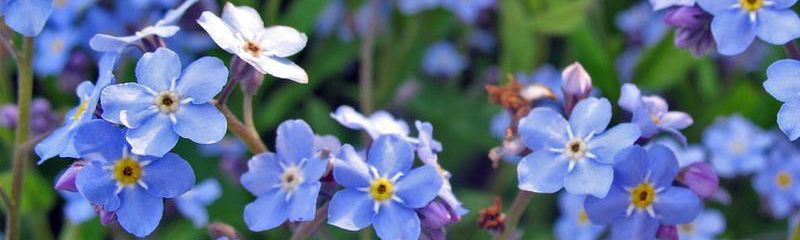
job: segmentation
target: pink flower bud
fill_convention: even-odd
[[[562,73],[562,79],[563,83],[562,87],[564,94],[564,106],[566,114],[570,114],[573,107],[580,101],[588,97],[592,90],[592,79],[580,63],[576,62],[564,69]]]
[[[702,198],[705,199],[712,197],[719,188],[719,179],[712,166],[705,162],[696,162],[685,167],[681,170],[679,180],[682,184],[686,185],[689,189]]]
[[[74,163],[60,176],[55,185],[55,189],[65,191],[78,192],[75,182],[78,172],[85,166],[86,162],[84,161],[78,161]]]

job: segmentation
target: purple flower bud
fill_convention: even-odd
[[[665,16],[663,20],[668,25],[676,27],[675,42],[676,47],[689,49],[695,56],[700,56],[704,54],[715,47],[715,42],[710,29],[710,26],[713,16],[696,6],[690,7],[681,7],[670,10]]]
[[[674,225],[660,225],[658,229],[656,237],[660,240],[678,240],[679,238],[677,230],[677,227]]]
[[[110,211],[106,211],[103,207],[103,206],[93,204],[95,211],[99,217],[100,219],[101,224],[105,226],[114,223],[116,220],[116,216],[115,212]]]
[[[436,200],[432,201],[426,206],[418,210],[418,215],[420,216],[422,228],[431,229],[437,229],[442,228],[451,223],[457,222],[461,218],[450,209],[447,204],[441,201]]]
[[[55,185],[55,189],[65,191],[78,192],[75,182],[78,172],[85,166],[86,162],[84,161],[76,161],[60,176]]]
[[[41,98],[36,98],[32,100],[30,111],[31,117],[30,121],[31,125],[31,131],[34,135],[38,135],[46,133],[50,130],[54,128],[57,123],[57,115],[51,111],[51,107],[49,102],[45,99]]]
[[[692,191],[703,199],[711,198],[719,188],[719,179],[712,166],[705,162],[697,162],[684,167],[681,171],[678,178],[680,182],[688,187]]]
[[[0,126],[4,127],[5,128],[15,128],[16,126],[17,121],[19,113],[15,105],[11,104],[5,104],[7,105],[0,106]]]
[[[89,55],[81,51],[75,51],[70,55],[70,59],[66,64],[63,71],[59,77],[58,85],[61,90],[68,92],[73,92],[82,81],[86,78],[85,74],[87,71],[91,63],[91,59]]]
[[[564,69],[562,73],[563,84],[562,88],[565,96],[565,109],[567,113],[570,113],[575,104],[589,96],[592,90],[592,80],[590,75],[586,71],[580,63],[576,62]]]
[[[242,91],[249,95],[254,95],[263,83],[264,74],[260,72],[254,68],[248,63],[241,59],[237,56],[234,56],[231,61],[231,72],[233,81],[239,81]]]

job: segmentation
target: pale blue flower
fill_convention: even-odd
[[[683,240],[709,240],[718,239],[720,234],[724,233],[725,227],[725,220],[723,214],[714,209],[706,209],[699,214],[695,220],[690,223],[682,224],[678,225],[677,227],[679,238]]]
[[[767,202],[768,209],[774,217],[781,219],[785,218],[795,211],[800,203],[800,184],[797,183],[800,181],[800,155],[794,146],[782,144],[777,145],[779,146],[789,147],[789,149],[774,148],[769,155],[766,167],[759,171],[755,176],[753,180],[753,187]]]
[[[775,45],[781,45],[800,37],[800,17],[790,8],[798,1],[794,0],[750,0],[746,1],[736,0],[697,0],[698,5],[714,16],[711,26],[711,30],[717,44],[718,51],[725,55],[736,55],[747,49],[756,37],[768,43]]]
[[[703,147],[698,145],[691,145],[685,146],[679,143],[671,138],[659,138],[652,142],[654,143],[647,146],[652,146],[656,144],[664,146],[672,150],[676,157],[680,167],[682,168],[697,162],[705,162],[705,151]]]
[[[94,208],[86,198],[85,198],[78,192],[62,191],[58,191],[58,192],[66,202],[63,210],[65,218],[72,224],[80,224],[95,217],[96,216]]]
[[[462,21],[466,23],[473,24],[477,21],[479,16],[482,11],[493,7],[497,4],[495,0],[442,0],[442,5],[451,11],[459,17]]]
[[[416,121],[415,123],[418,133],[418,142],[416,148],[418,158],[426,165],[436,167],[438,173],[442,178],[442,186],[439,191],[438,196],[447,203],[449,208],[457,214],[462,216],[468,213],[468,209],[464,208],[462,203],[458,200],[453,191],[452,185],[450,181],[451,174],[440,165],[438,161],[438,153],[442,151],[442,144],[433,139],[433,127],[431,123],[427,122]]]
[[[747,175],[758,171],[766,166],[765,150],[772,144],[771,137],[746,119],[739,115],[735,115],[728,117],[723,117],[719,118],[710,126],[704,131],[702,140],[711,157],[711,162],[717,174],[722,177],[730,178],[739,175]]]
[[[1,2],[5,2],[4,11],[0,12],[0,16],[4,16],[5,24],[13,30],[27,37],[33,37],[38,35],[43,29],[53,10],[54,0],[2,0]]]
[[[337,108],[336,111],[330,114],[331,117],[345,127],[356,130],[365,130],[372,139],[376,139],[382,135],[388,135],[395,134],[403,137],[408,140],[411,137],[408,137],[410,132],[408,124],[402,120],[394,118],[391,114],[385,111],[378,111],[367,117],[358,112],[350,106],[343,105]]]
[[[554,231],[557,239],[564,240],[591,240],[598,239],[605,230],[605,226],[593,224],[590,221],[584,207],[584,202],[586,198],[586,195],[576,195],[564,192],[559,195],[558,202],[561,216],[556,221],[554,227]]]
[[[161,38],[167,38],[176,34],[181,29],[175,24],[189,7],[190,7],[199,0],[187,0],[176,9],[168,11],[162,19],[158,21],[152,26],[148,26],[137,32],[134,35],[118,37],[105,34],[96,34],[90,41],[90,45],[92,49],[102,52],[114,52],[121,53],[130,45],[142,44],[140,40],[153,36],[157,36]]]
[[[671,7],[684,6],[694,6],[696,0],[649,0],[649,1],[652,6],[653,10],[659,10]]]
[[[440,41],[430,46],[426,51],[422,64],[423,69],[429,76],[452,78],[457,77],[467,66],[467,59],[459,53],[453,44],[446,41]]]
[[[176,208],[180,213],[191,221],[196,228],[201,228],[207,224],[209,219],[206,208],[221,196],[221,188],[219,182],[215,179],[206,179],[179,197],[175,199]]]
[[[419,12],[432,9],[437,7],[441,4],[442,0],[401,0],[397,1],[398,7],[403,14],[408,15],[413,15]]]
[[[143,155],[162,156],[174,147],[180,136],[201,144],[209,144],[219,142],[224,136],[227,129],[227,120],[210,101],[219,92],[227,82],[228,70],[222,61],[213,57],[205,57],[193,62],[182,71],[180,61],[177,54],[165,48],[159,48],[154,52],[144,54],[136,66],[137,83],[128,83],[109,86],[103,90],[101,100],[103,108],[103,118],[114,123],[123,125],[129,128],[126,138],[133,148],[132,153]]]
[[[692,125],[694,120],[687,113],[675,111],[669,111],[669,107],[665,99],[655,95],[647,96],[643,95],[636,85],[627,83],[622,86],[621,95],[618,102],[620,107],[632,114],[631,122],[638,125],[642,134],[641,138],[651,138],[662,132],[667,132],[682,144],[686,145],[686,138],[680,131]]]
[[[62,72],[70,57],[73,47],[77,45],[80,37],[79,33],[70,27],[68,26],[58,29],[45,29],[37,39],[36,44],[33,66],[36,73],[40,75],[54,75],[62,73]]]
[[[800,122],[797,117],[800,112],[800,85],[797,81],[798,68],[800,68],[800,61],[792,59],[784,59],[773,63],[767,70],[767,75],[768,79],[763,83],[764,88],[776,99],[784,103],[777,115],[777,123],[780,128],[791,141],[797,140],[800,136]]]

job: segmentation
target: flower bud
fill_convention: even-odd
[[[18,110],[15,105],[11,104],[5,104],[7,105],[0,106],[0,126],[6,128],[15,128],[16,126],[19,113]]]
[[[78,192],[75,182],[78,172],[85,166],[86,162],[84,161],[78,161],[74,163],[60,176],[55,185],[55,189],[65,191]]]
[[[115,212],[110,211],[106,211],[103,206],[99,205],[93,205],[95,204],[91,205],[94,207],[95,211],[99,217],[100,219],[101,224],[105,226],[114,223],[116,220],[116,216]]]
[[[719,179],[711,165],[705,162],[696,162],[683,168],[679,174],[678,180],[696,194],[702,198],[705,199],[712,197],[719,188]]]
[[[245,93],[249,95],[254,95],[263,83],[264,74],[260,72],[253,67],[248,63],[243,60],[237,56],[234,56],[231,61],[231,73],[233,81],[239,81],[241,89]]]
[[[567,113],[570,113],[573,107],[580,101],[588,97],[592,90],[592,80],[590,75],[586,71],[580,63],[576,62],[564,69],[562,73],[562,79],[563,83],[562,88],[564,92],[565,102],[565,109]]]
[[[90,66],[92,60],[90,56],[85,53],[81,51],[74,51],[70,56],[70,57],[58,79],[58,86],[62,91],[69,92],[74,92],[77,87],[85,78],[85,74]]]
[[[657,233],[656,238],[660,240],[678,240],[679,238],[677,230],[677,227],[674,225],[660,225],[657,231]]]
[[[457,222],[461,218],[453,212],[447,204],[437,199],[437,200],[432,201],[426,206],[422,208],[417,210],[418,215],[420,216],[422,228],[427,229],[437,229],[442,228],[451,223]]]
[[[237,240],[242,238],[237,231],[231,226],[227,224],[219,222],[213,222],[215,223],[208,224],[207,228],[211,239],[222,239]]]
[[[668,25],[676,27],[675,42],[676,47],[689,49],[696,57],[704,54],[715,47],[715,42],[710,29],[710,25],[713,17],[698,6],[691,7],[681,7],[670,10],[664,17],[664,22]]]

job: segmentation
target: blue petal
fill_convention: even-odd
[[[101,166],[96,162],[92,162],[84,167],[78,174],[76,178],[76,185],[79,191],[86,199],[95,204],[104,206],[105,210],[114,211],[119,207],[120,201],[116,194],[117,186],[110,171],[103,170]]]
[[[640,132],[638,126],[628,123],[623,123],[612,128],[600,135],[596,136],[588,142],[588,147],[590,152],[597,156],[597,161],[601,163],[606,163],[608,164],[613,163],[615,155],[621,150],[634,144],[640,137]]]
[[[15,31],[27,37],[33,37],[39,34],[43,28],[53,10],[53,0],[13,0],[8,2],[8,6],[5,6],[5,21],[8,26]]]
[[[309,125],[304,120],[289,120],[280,124],[277,130],[276,145],[276,151],[283,161],[287,161],[295,165],[299,164],[301,160],[312,157],[313,153],[313,149],[314,135]]]
[[[735,55],[741,53],[749,47],[756,35],[755,27],[753,23],[751,22],[747,11],[729,10],[716,15],[712,21],[711,29],[719,51],[722,55]],[[707,0],[710,1],[718,1],[716,0]]]
[[[345,144],[341,149],[337,157],[333,161],[333,176],[337,183],[345,187],[352,188],[361,188],[370,186],[371,177],[369,171],[369,167],[359,154],[355,151],[351,145]]]
[[[644,212],[634,212],[631,216],[622,219],[612,225],[611,235],[610,239],[615,240],[647,239],[655,239],[659,224],[658,220],[651,218]]]
[[[92,219],[95,215],[93,206],[79,193],[63,191],[59,191],[60,194],[65,197],[66,201],[64,208],[64,213],[67,218],[71,223],[75,224],[79,224],[85,221]]]
[[[429,165],[425,165],[412,170],[398,180],[395,186],[395,194],[402,200],[406,207],[413,208],[420,208],[424,207],[432,200],[436,197],[442,185],[442,177],[438,173],[436,168]]]
[[[606,196],[611,186],[613,178],[613,167],[609,164],[601,164],[591,160],[587,159],[578,162],[572,172],[569,172],[566,177],[564,182],[564,186],[567,191],[572,194],[589,194],[599,198],[602,198]]]
[[[660,144],[656,144],[651,146],[647,154],[650,173],[650,182],[654,184],[656,188],[669,187],[676,178],[679,169],[677,160],[674,153],[668,148]]]
[[[712,14],[712,15],[716,15],[725,12],[730,11],[732,6],[739,3],[739,0],[697,0],[697,4],[706,11]]]
[[[74,132],[70,130],[70,126],[64,126],[56,129],[51,133],[41,142],[36,145],[34,150],[37,155],[40,159],[36,164],[42,164],[47,160],[60,154],[65,150],[70,139],[70,138],[74,136]]]
[[[144,121],[141,126],[129,130],[126,135],[126,138],[132,147],[131,152],[138,155],[146,155],[160,157],[170,151],[176,144],[178,140],[178,136],[173,130],[173,124],[169,116],[165,114],[154,114],[152,117]]]
[[[196,104],[205,103],[212,99],[216,94],[220,92],[227,82],[228,70],[220,59],[213,57],[203,57],[193,62],[185,68],[181,77],[177,82],[176,91],[182,96],[192,98],[192,102]]]
[[[782,102],[787,102],[796,100],[800,100],[800,82],[796,80],[796,76],[800,76],[800,61],[792,59],[783,59],[771,64],[767,70],[768,79],[763,84],[765,90],[778,100]]]
[[[790,41],[800,37],[800,17],[791,9],[785,9],[779,10],[767,8],[763,8],[762,10],[757,12],[757,33],[758,37],[768,43],[779,45],[783,45]]]
[[[118,37],[105,34],[98,33],[93,36],[89,41],[89,45],[91,49],[99,52],[116,53],[121,53],[130,45],[135,44],[142,39],[142,36],[137,36],[137,35]]]
[[[129,128],[135,128],[140,126],[142,122],[158,112],[158,108],[154,104],[154,96],[146,86],[134,83],[124,83],[126,84],[111,85],[104,88],[101,95],[100,100],[103,110],[102,118],[114,123],[124,125]]]
[[[414,154],[412,146],[406,141],[395,135],[381,135],[372,144],[368,153],[368,163],[377,169],[378,173],[385,177],[394,177],[397,173],[406,172],[411,168],[414,158]]]
[[[558,113],[549,108],[541,107],[534,109],[525,117],[520,120],[518,127],[518,132],[523,143],[533,151],[546,150],[550,148],[562,148],[568,140],[567,128],[569,127],[568,122]]]
[[[419,235],[421,230],[420,225],[420,221],[415,211],[411,210],[396,202],[392,201],[381,205],[380,209],[374,220],[374,228],[378,236],[382,239],[413,240],[419,239]]]
[[[91,95],[94,89],[95,88],[93,83],[87,80],[80,83],[76,89],[76,94],[79,98],[83,98]]]
[[[595,224],[606,225],[616,222],[620,219],[625,217],[626,208],[630,205],[630,194],[620,187],[615,185],[609,191],[605,198],[599,198],[591,196],[587,196],[584,204],[586,213],[591,222]]]
[[[623,109],[627,111],[632,113],[642,105],[642,102],[641,98],[642,96],[640,91],[636,85],[628,83],[624,83],[621,89],[620,97],[618,101],[618,105]]]
[[[373,220],[374,212],[373,208],[375,203],[368,193],[350,188],[346,188],[337,192],[336,193],[331,200],[328,212],[328,223],[343,229],[353,231],[357,231],[362,229],[371,224]]]
[[[148,187],[147,192],[152,195],[167,198],[175,198],[190,190],[195,185],[195,176],[193,170],[187,161],[183,159],[178,155],[173,153],[168,153],[161,158],[147,157],[143,160],[152,162],[144,167],[142,180],[146,183]]]
[[[569,120],[575,137],[585,137],[590,135],[588,134],[598,134],[604,131],[608,125],[611,119],[611,106],[608,100],[604,98],[601,99],[590,97],[579,102],[573,110]]]
[[[564,158],[562,154],[557,153],[546,150],[541,150],[530,154],[521,160],[517,167],[519,186],[520,189],[539,193],[554,193],[561,189],[564,185],[565,177],[567,174],[569,160]]]
[[[175,205],[178,211],[183,215],[190,220],[195,227],[200,228],[208,223],[208,213],[205,207],[197,202],[189,201],[183,201],[177,200]]]
[[[651,113],[645,107],[640,107],[634,111],[631,122],[639,126],[642,138],[651,138],[659,133],[659,128],[656,124],[651,117]]]
[[[772,6],[773,8],[780,9],[790,8],[792,6],[798,1],[796,0],[772,0],[773,5]]]
[[[220,197],[222,190],[220,184],[217,180],[213,178],[208,179],[204,180],[191,189],[190,192],[192,193],[191,200],[202,204],[203,205],[209,205],[218,198]],[[187,195],[185,193],[182,197]]]
[[[784,218],[791,214],[793,210],[793,203],[788,199],[781,195],[777,194],[772,196],[768,197],[769,209],[774,217],[779,218]]]
[[[321,183],[317,181],[310,183],[305,183],[299,186],[291,195],[288,218],[292,221],[310,221],[314,219],[315,215],[317,198],[319,194]]]
[[[157,92],[161,91],[170,90],[173,85],[180,75],[181,73],[181,64],[178,55],[172,51],[166,48],[160,48],[151,53],[146,53],[142,56],[137,64],[135,71],[138,83],[146,86]]]
[[[695,219],[702,209],[702,205],[698,196],[688,189],[681,187],[673,187],[668,190],[658,194],[658,200],[654,204],[654,209],[660,217],[661,224],[672,225],[688,223]]]
[[[248,171],[241,176],[240,181],[243,186],[255,196],[259,196],[273,189],[280,184],[280,177],[282,173],[282,168],[275,154],[267,152],[265,153],[259,154],[251,158],[248,163]]]
[[[138,237],[145,237],[154,231],[158,225],[162,217],[163,211],[163,198],[151,195],[141,188],[136,186],[127,188],[120,193],[120,197],[122,202],[120,206],[116,211],[116,216],[119,223],[126,231]]]
[[[244,219],[246,223],[251,231],[265,231],[277,227],[286,221],[289,211],[285,197],[285,194],[281,191],[276,189],[259,196],[255,201],[246,205],[244,212]]]
[[[800,136],[800,120],[796,117],[800,115],[800,101],[791,101],[783,104],[778,113],[777,118],[777,123],[780,128],[791,141],[797,140]]]
[[[768,195],[772,190],[774,185],[775,173],[774,171],[766,170],[756,174],[753,178],[752,183],[753,188],[756,192],[761,195]]]
[[[222,113],[213,105],[209,103],[199,104],[182,104],[175,113],[176,121],[173,127],[174,131],[179,135],[200,144],[210,144],[218,142],[224,137],[227,130],[227,121]]]
[[[108,122],[99,119],[90,121],[84,124],[76,130],[74,142],[77,151],[84,159],[92,161],[106,162],[110,163],[115,161],[123,156],[123,151],[126,146],[125,139],[125,131]]]
[[[302,168],[304,178],[306,182],[313,181],[318,181],[326,172],[329,163],[328,159],[320,159],[316,156],[314,157],[308,158]]]
[[[644,181],[647,175],[648,157],[647,152],[640,146],[634,145],[622,150],[615,156],[615,162],[613,167],[615,172],[614,181],[614,185],[624,187],[633,187]]]

